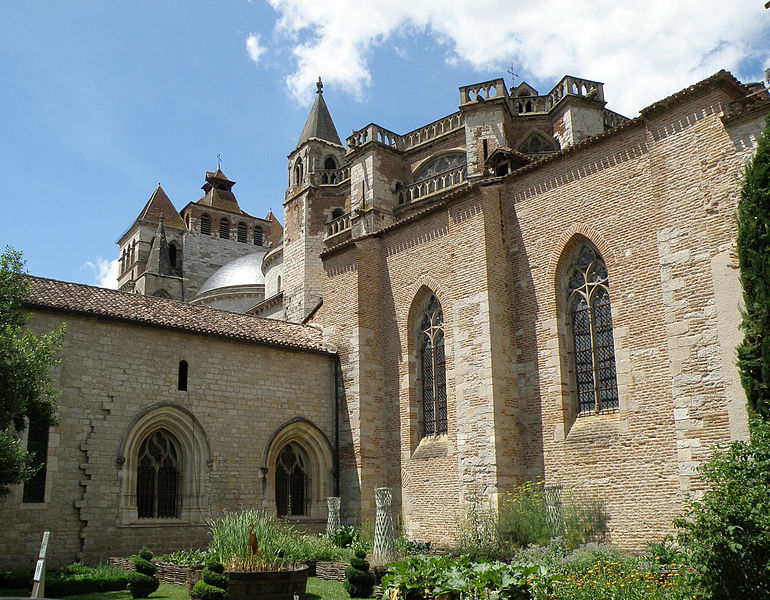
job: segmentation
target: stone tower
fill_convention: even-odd
[[[345,162],[345,152],[323,97],[323,85],[319,76],[316,97],[295,149],[289,156],[289,178],[284,207],[284,231],[283,260],[285,265],[283,283],[283,298],[286,317],[291,321],[302,321],[320,304],[322,291],[322,265],[319,256],[324,247],[324,239],[327,222],[347,212],[345,199],[348,188],[341,183],[349,178],[349,171]]]

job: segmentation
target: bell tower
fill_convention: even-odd
[[[347,178],[345,173],[349,173],[345,159],[345,152],[323,96],[323,84],[319,76],[315,100],[296,147],[288,156],[288,184],[284,206],[284,263],[287,267],[284,272],[283,287],[285,314],[289,320],[299,322],[306,318],[320,303],[322,292],[323,270],[319,255],[322,251],[327,222],[341,214],[345,207],[344,186],[340,185]]]

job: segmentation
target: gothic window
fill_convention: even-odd
[[[229,236],[230,225],[229,220],[223,217],[220,221],[219,230],[219,237],[225,239],[229,239],[230,235]]]
[[[295,164],[294,171],[294,181],[295,185],[300,185],[303,179],[303,168],[302,159],[298,158]]]
[[[201,230],[201,234],[206,235],[211,235],[211,217],[207,214],[202,214],[200,221]]]
[[[23,483],[22,502],[27,503],[44,503],[47,465],[46,464],[48,450],[49,436],[49,428],[47,424],[42,424],[33,419],[29,423],[27,446],[27,451],[35,454],[34,455],[32,466],[38,469],[32,477]]]
[[[328,157],[327,157],[324,163],[324,169],[329,170],[333,170],[337,168],[337,166],[334,158],[330,156]]]
[[[152,433],[144,440],[139,449],[136,488],[137,514],[139,518],[178,518],[181,501],[180,489],[181,457],[178,441],[167,431],[162,428]]]
[[[429,160],[415,173],[414,178],[415,182],[432,177],[441,173],[452,170],[465,164],[466,160],[466,155],[462,152],[451,152],[453,153],[444,154]]]
[[[183,360],[179,362],[178,373],[178,391],[187,391],[188,371],[188,365],[187,361]]]
[[[279,293],[281,290],[281,276],[279,275],[277,279],[277,289]]]
[[[424,436],[447,433],[447,412],[445,358],[443,323],[443,314],[440,304],[435,296],[431,294],[425,304],[425,308],[419,317],[418,344],[418,355],[420,374],[420,395],[422,403],[422,426]]]
[[[309,500],[306,496],[306,492],[309,488],[308,467],[307,462],[299,452],[299,447],[290,443],[283,448],[277,459],[275,481],[276,506],[278,516],[286,516],[307,515],[306,507]]]
[[[237,241],[243,243],[247,242],[247,227],[245,223],[239,223],[237,230]]]
[[[261,228],[260,227],[256,227],[255,226],[253,235],[254,239],[254,245],[258,245],[259,246],[263,245],[263,232]]]
[[[567,272],[567,285],[568,331],[572,345],[572,357],[578,416],[611,411],[619,406],[615,362],[613,333],[607,269],[599,251],[584,243],[575,253],[574,258]]]

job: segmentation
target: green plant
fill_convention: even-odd
[[[193,588],[193,595],[199,600],[228,600],[229,596],[227,589],[229,582],[229,578],[224,573],[224,567],[221,563],[209,562],[203,570],[202,575],[202,579],[195,584]]]
[[[768,116],[765,131],[759,141],[756,155],[746,166],[743,185],[737,211],[737,250],[744,301],[743,319],[741,326],[744,333],[744,340],[737,350],[738,362],[742,383],[747,395],[750,410],[757,413],[766,421],[770,420],[770,271],[767,266],[770,262],[770,116]]]
[[[134,598],[146,598],[152,593],[158,589],[160,583],[158,579],[155,575],[158,567],[151,562],[153,554],[144,546],[136,556],[130,557],[135,570],[129,574],[128,588]]]
[[[370,571],[370,567],[366,557],[366,553],[358,549],[351,558],[350,565],[345,568],[345,578],[344,587],[350,596],[356,598],[369,598],[373,593],[375,582],[375,577]]]
[[[90,567],[80,564],[75,564],[69,566],[50,570],[46,578],[46,594],[50,596],[65,596],[89,593],[117,591],[125,589],[129,580],[129,574],[118,568],[110,565],[100,565],[96,567]]]
[[[753,600],[770,598],[770,425],[756,416],[751,421],[751,437],[749,442],[738,441],[726,446],[719,447],[701,469],[701,477],[709,486],[700,502],[690,498],[686,506],[685,517],[675,521],[678,531],[678,541],[688,552],[693,565],[698,571],[698,579],[715,600],[738,598]]]
[[[477,498],[472,497],[466,508],[465,514],[458,524],[457,541],[457,552],[475,558],[498,558],[500,554],[500,545],[495,516],[489,511],[482,507]]]
[[[210,551],[198,549],[191,549],[189,550],[180,550],[169,554],[165,554],[159,557],[160,562],[185,566],[199,566],[204,564],[210,559]]]
[[[353,526],[340,526],[331,532],[328,537],[332,543],[341,548],[347,548],[353,546],[354,543],[358,541],[359,537],[359,530]]]

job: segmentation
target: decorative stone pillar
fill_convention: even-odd
[[[391,514],[392,492],[392,488],[375,488],[376,512],[374,546],[372,554],[372,565],[384,565],[395,561],[397,557],[395,539],[395,529]]]
[[[327,497],[328,511],[326,534],[331,535],[336,529],[340,527],[340,513],[341,497]]]

